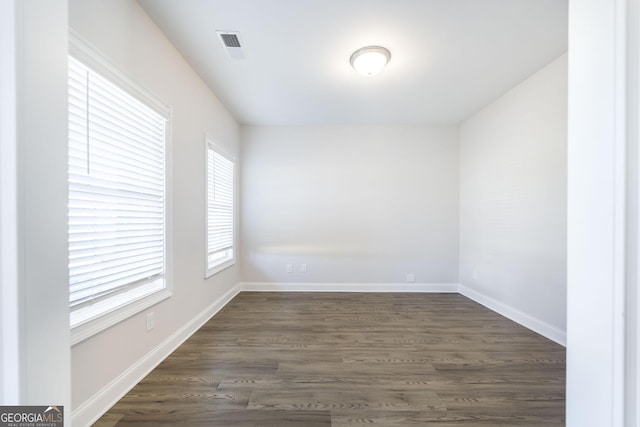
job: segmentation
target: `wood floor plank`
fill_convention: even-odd
[[[180,426],[185,425],[191,427],[231,426],[258,427],[332,427],[331,415],[329,411],[311,411],[255,410],[251,411],[243,410],[231,410],[222,409],[213,411],[196,411],[185,413],[179,411],[171,413],[130,413],[116,424],[120,427],[133,427]]]
[[[269,378],[261,378],[224,380],[219,383],[218,389],[223,390],[245,389],[252,390],[299,390],[303,391],[336,390],[352,389],[366,387],[401,391],[424,390],[433,390],[439,393],[450,391],[459,394],[465,394],[477,391],[486,393],[499,392],[513,393],[518,389],[535,391],[540,394],[554,390],[562,391],[563,380],[555,380],[533,379],[526,380],[502,379],[462,379],[446,380],[438,377],[417,379],[413,378],[396,378],[392,379],[386,378],[313,378],[299,377],[286,379],[273,377]]]
[[[370,411],[365,414],[357,414],[351,411],[334,410],[332,414],[332,427],[353,427],[373,425],[386,427],[403,426],[421,427],[426,426],[448,427],[471,426],[489,426],[494,427],[503,426],[529,426],[544,427],[565,426],[564,422],[555,417],[545,417],[537,416],[533,417],[520,415],[491,415],[469,414],[461,412],[450,411],[440,412],[436,411],[428,412],[404,412]]]
[[[302,391],[298,390],[284,391],[254,391],[251,395],[247,409],[321,410],[349,409],[362,412],[372,410],[399,411],[442,411],[446,409],[435,392],[419,391],[408,392],[386,391],[380,391],[365,388],[347,391],[336,390],[330,391]]]
[[[413,377],[436,373],[435,369],[430,363],[406,363],[402,364],[381,362],[348,363],[320,362],[316,362],[312,364],[299,362],[284,362],[279,365],[277,372],[280,377],[303,376],[307,378],[315,376],[326,376],[328,372],[333,376],[338,376],[342,378],[365,377],[409,376]]]
[[[271,293],[242,292],[124,397],[94,425],[101,427],[152,426],[270,426],[351,427],[366,424],[385,426],[564,426],[565,394],[565,349],[558,345],[460,295],[454,294]]]

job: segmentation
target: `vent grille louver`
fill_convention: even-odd
[[[240,48],[241,46],[240,42],[237,35],[232,33],[220,33],[220,36],[225,47]]]

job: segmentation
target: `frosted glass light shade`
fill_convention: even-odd
[[[389,51],[385,48],[380,46],[368,46],[357,50],[351,55],[350,62],[353,68],[360,74],[364,76],[373,76],[381,72],[389,61],[391,56]]]

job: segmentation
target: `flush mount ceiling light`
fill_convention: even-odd
[[[353,68],[360,74],[364,76],[373,76],[381,72],[389,61],[391,56],[389,50],[380,46],[369,46],[358,49],[351,55],[350,62]]]

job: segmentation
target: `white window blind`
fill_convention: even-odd
[[[232,264],[234,259],[233,239],[234,235],[234,162],[215,147],[211,141],[207,141],[207,273],[210,275]]]
[[[160,290],[165,288],[165,136],[168,117],[163,116],[130,94],[93,71],[71,56],[69,62],[69,263],[71,324],[72,328]]]

